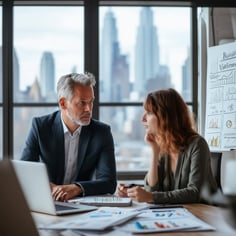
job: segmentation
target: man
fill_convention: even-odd
[[[41,161],[46,164],[51,184],[52,194],[55,200],[64,201],[79,196],[114,193],[116,188],[116,169],[114,151],[114,144],[112,134],[109,126],[92,118],[92,113],[94,98],[94,87],[96,83],[94,75],[90,73],[80,74],[75,73],[62,76],[59,80],[57,85],[58,101],[60,110],[41,117],[33,118],[31,127],[21,159],[28,161]]]

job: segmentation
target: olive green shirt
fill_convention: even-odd
[[[204,138],[199,135],[193,139],[191,143],[182,151],[179,154],[176,168],[175,173],[172,173],[170,166],[169,156],[159,156],[158,173],[158,181],[156,185],[152,187],[148,186],[146,178],[145,176],[145,186],[144,186],[147,191],[153,192],[154,202],[156,204],[162,204],[195,203],[201,201],[201,189],[203,186],[207,186],[211,192],[215,192],[217,189],[217,185],[212,173],[211,168],[210,151],[207,143]]]

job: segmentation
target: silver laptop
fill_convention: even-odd
[[[14,169],[10,160],[0,160],[0,184],[1,188],[0,201],[0,235],[22,235],[39,236],[34,220],[31,214],[25,198],[16,175]]]
[[[35,162],[16,160],[12,160],[13,165],[17,176],[20,183],[26,199],[28,203],[30,210],[32,211],[50,214],[53,215],[62,215],[76,213],[81,212],[85,212],[98,209],[97,207],[85,205],[79,205],[67,202],[63,202],[55,201],[52,196],[47,170],[45,164],[40,162]]]

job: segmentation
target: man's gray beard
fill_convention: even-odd
[[[86,126],[90,124],[91,119],[86,123],[82,122],[81,120],[77,120],[72,117],[67,110],[66,114],[67,116],[70,120],[71,121],[77,125],[82,126]]]

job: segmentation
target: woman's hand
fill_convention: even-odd
[[[152,203],[154,202],[153,195],[152,193],[147,191],[141,187],[140,186],[136,186],[131,188],[126,189],[127,195],[129,197],[134,200],[138,202],[145,202]]]
[[[145,138],[144,138],[147,143],[152,144],[154,141],[155,143],[155,136],[153,134],[147,133],[145,134]]]
[[[144,139],[151,147],[156,157],[159,155],[160,149],[158,139],[158,137],[153,134],[147,133],[146,132]]]
[[[123,184],[119,183],[117,189],[117,193],[119,197],[127,197],[127,187],[126,189],[125,184]]]

